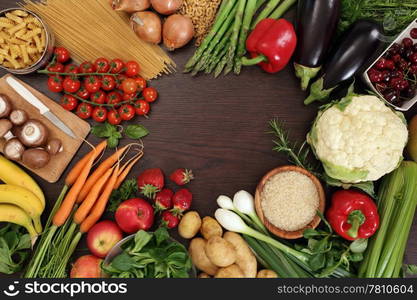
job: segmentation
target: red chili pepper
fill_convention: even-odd
[[[283,69],[288,63],[295,49],[297,40],[295,31],[293,25],[284,19],[274,20],[276,19],[265,19],[259,22],[246,41],[246,47],[252,58],[248,60],[245,56],[242,60],[242,65],[248,66],[257,64],[261,66],[263,70],[269,73],[275,73]]]
[[[353,190],[339,190],[333,194],[331,206],[327,211],[327,219],[334,230],[342,237],[348,240],[352,240],[369,238],[375,233],[379,226],[379,217],[376,204],[374,202],[370,197],[360,192]]]

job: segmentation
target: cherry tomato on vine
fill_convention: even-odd
[[[65,66],[64,73],[68,73],[77,74],[79,73],[79,67],[77,65],[73,64],[69,64]]]
[[[115,82],[114,76],[108,75],[104,75],[102,81],[102,89],[106,91],[110,91],[115,89],[116,85],[116,80]]]
[[[87,119],[91,117],[93,109],[92,105],[87,103],[80,103],[77,108],[76,114],[81,118],[83,119]]]
[[[130,77],[134,77],[138,75],[140,71],[140,67],[138,63],[134,61],[130,61],[125,64],[126,70],[125,72],[126,76]]]
[[[136,96],[136,94],[123,93],[122,98],[123,101],[127,101],[134,100]]]
[[[139,100],[135,102],[135,112],[138,116],[139,115],[143,116],[148,114],[150,110],[150,106],[149,103],[143,100]]]
[[[84,83],[84,85],[87,91],[91,93],[97,92],[101,87],[101,82],[97,76],[92,75],[85,78]]]
[[[126,121],[131,120],[135,115],[135,109],[132,105],[128,104],[125,104],[121,106],[118,111],[121,118]]]
[[[57,72],[61,73],[63,72],[65,68],[63,64],[58,62],[56,62],[51,64],[47,67],[47,69],[48,71],[53,72]],[[55,74],[50,74],[53,75]]]
[[[122,90],[127,94],[132,94],[136,93],[138,88],[138,84],[136,83],[135,79],[129,78],[127,79],[125,79],[122,83]]]
[[[59,92],[63,91],[63,78],[60,76],[55,75],[49,77],[47,82],[48,88],[50,91],[55,92]]]
[[[117,89],[121,89],[123,81],[128,78],[126,75],[120,74],[118,76],[117,74],[116,81],[116,87]]]
[[[91,62],[87,61],[84,61],[79,67],[80,73],[95,73],[96,70],[94,66]]]
[[[63,84],[64,91],[65,91],[69,93],[75,93],[79,90],[81,86],[81,82],[76,78],[70,77],[72,76],[68,76],[64,79]]]
[[[108,122],[113,125],[118,125],[120,124],[122,120],[119,113],[115,110],[110,110],[108,113],[107,118]]]
[[[107,112],[106,108],[102,107],[98,107],[94,108],[92,114],[92,118],[97,122],[101,122],[99,123],[106,121],[108,112]]]
[[[120,59],[117,58],[110,61],[110,68],[109,72],[113,74],[115,74],[119,73],[123,70],[124,66],[124,62]]]
[[[138,77],[134,78],[134,79],[138,85],[138,89],[141,90],[145,89],[147,87],[147,83],[145,79],[141,77]]]
[[[96,92],[91,94],[90,99],[93,102],[99,104],[104,104],[106,101],[106,97],[107,97],[106,93],[101,90],[100,90]]]
[[[65,109],[69,111],[70,111],[74,110],[77,106],[78,105],[78,101],[75,97],[71,95],[66,94],[61,98],[60,102],[61,106]]]
[[[146,101],[151,103],[157,100],[158,94],[155,88],[151,87],[148,87],[144,89],[142,93]]]
[[[90,94],[86,89],[84,85],[82,85],[78,91],[77,94],[77,96],[85,100],[88,100],[90,98]]]
[[[54,53],[56,57],[57,62],[62,63],[63,63],[67,62],[70,58],[70,53],[66,48],[62,47],[58,47],[54,49]]]
[[[106,103],[108,104],[115,105],[121,102],[122,100],[122,96],[119,92],[115,91],[113,91],[107,94],[107,96]]]
[[[105,58],[98,58],[94,63],[95,68],[98,74],[99,73],[107,73],[109,70],[110,69],[110,65],[109,61]]]

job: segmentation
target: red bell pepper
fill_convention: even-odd
[[[263,70],[269,73],[275,73],[283,69],[288,63],[295,50],[297,40],[295,31],[293,25],[284,19],[274,20],[276,19],[265,19],[260,22],[257,25],[248,37],[246,43],[246,47],[252,58],[251,60],[245,57],[242,58],[242,65],[248,66],[257,64],[260,65]]]
[[[379,217],[376,204],[374,202],[370,197],[360,192],[353,190],[339,190],[333,194],[332,199],[331,206],[327,211],[327,219],[333,229],[342,237],[348,240],[352,240],[369,238],[375,233],[379,226]]]

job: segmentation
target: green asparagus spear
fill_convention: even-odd
[[[297,2],[297,0],[285,0],[275,9],[269,17],[269,18],[276,19],[280,18],[291,6]]]
[[[265,7],[259,14],[255,21],[253,23],[251,28],[253,29],[260,21],[268,17],[274,10],[278,5],[281,0],[270,0],[268,4]]]

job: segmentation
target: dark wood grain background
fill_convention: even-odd
[[[275,75],[266,74],[257,67],[245,68],[239,76],[231,75],[215,79],[211,76],[202,76],[192,77],[181,72],[183,66],[195,49],[191,44],[185,48],[170,54],[178,66],[178,72],[169,76],[164,76],[150,83],[159,90],[160,98],[153,106],[149,119],[136,117],[131,123],[139,122],[150,130],[150,135],[144,139],[145,149],[145,156],[131,172],[130,177],[135,177],[146,168],[159,167],[163,169],[166,175],[178,167],[185,167],[193,170],[197,178],[188,186],[194,195],[193,208],[203,215],[212,215],[217,207],[216,200],[218,195],[223,194],[231,196],[241,188],[253,193],[258,182],[264,174],[273,168],[287,163],[285,158],[272,151],[272,142],[268,130],[268,121],[274,118],[280,119],[290,131],[291,140],[303,142],[317,111],[317,105],[305,107],[302,102],[306,95],[300,89],[291,66]],[[46,86],[46,76],[34,74],[18,77],[58,102],[60,95],[49,92]],[[406,263],[417,263],[417,218],[415,218],[413,227],[409,240],[405,259]],[[45,192],[50,208],[57,197],[63,185],[62,179],[55,184],[49,184],[39,178],[34,176]],[[66,171],[90,149],[84,144]],[[15,0],[1,0],[0,9],[16,6]],[[91,134],[87,139],[94,144],[100,141]],[[417,113],[417,106],[406,115],[409,117]],[[81,254],[86,249],[83,242],[80,247]],[[4,75],[5,71],[0,71],[0,76]],[[125,139],[122,143],[130,142]]]

